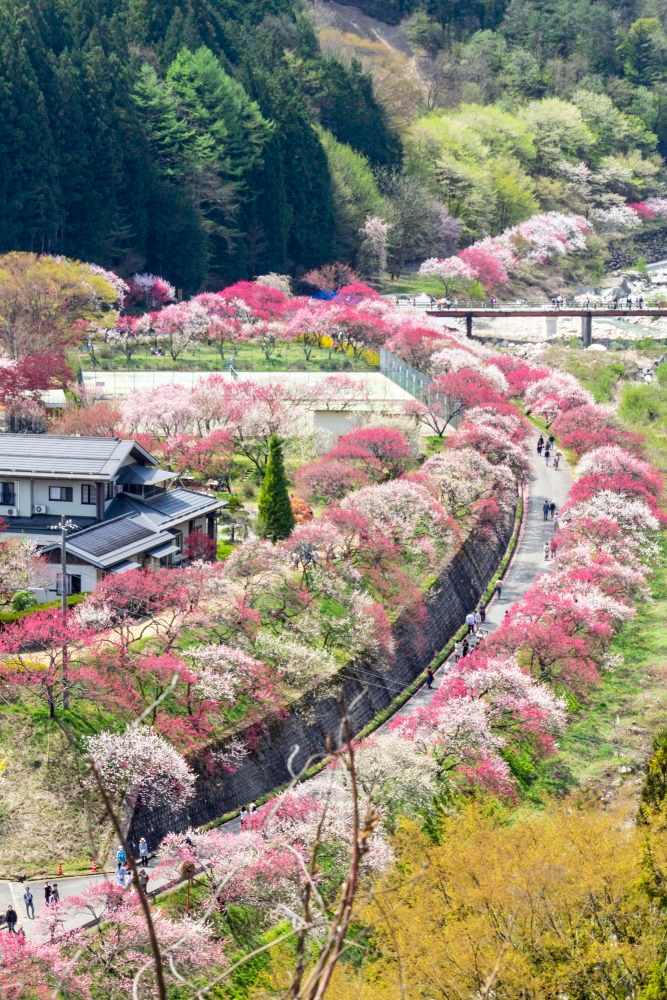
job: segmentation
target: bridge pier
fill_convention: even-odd
[[[558,316],[544,316],[544,333],[547,338],[553,338],[557,337],[558,331]]]
[[[582,339],[583,345],[585,348],[590,346],[592,342],[592,313],[589,312],[581,316]]]
[[[465,316],[466,322],[466,338],[472,338],[473,319],[473,315],[470,313]]]

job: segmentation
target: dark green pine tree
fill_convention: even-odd
[[[10,19],[0,15],[0,149],[2,153],[2,168],[0,172],[0,249],[5,250],[47,250],[57,230],[59,192],[55,152],[45,102],[23,43]]]
[[[268,460],[263,484],[259,495],[257,527],[258,534],[262,537],[270,539],[274,542],[289,537],[295,523],[290,501],[284,467],[281,442],[275,436],[270,439]]]

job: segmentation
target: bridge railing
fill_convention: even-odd
[[[496,303],[462,300],[445,304],[440,299],[432,303],[418,302],[411,300],[397,300],[396,307],[415,308],[426,311],[443,310],[482,312],[486,310],[491,311],[506,311],[512,313],[535,310],[552,312],[557,316],[562,310],[573,309],[595,312],[613,310],[638,312],[647,309],[660,309],[664,307],[657,305],[649,305],[643,299],[641,306],[634,298],[630,306],[626,305],[626,300],[622,299],[616,304],[612,302],[588,302],[584,299],[577,301],[569,299],[557,305],[550,302],[521,300],[517,302],[505,301]]]

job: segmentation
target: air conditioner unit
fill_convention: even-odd
[[[6,515],[10,517],[14,517],[18,516],[18,509],[13,507],[8,507],[6,511]]]
[[[33,513],[38,514],[47,514],[47,509],[46,505],[33,505]]]

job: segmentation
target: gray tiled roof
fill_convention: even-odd
[[[210,508],[213,503],[223,506],[223,502],[212,496],[191,491],[182,488],[178,488],[173,490],[150,497],[145,502],[153,511],[157,511],[162,516],[171,520],[176,517],[195,517],[198,512]]]
[[[155,544],[156,532],[140,518],[128,517],[122,517],[102,522],[81,532],[70,534],[70,543],[78,549],[94,556],[103,556],[144,539],[150,539],[151,544]]]
[[[171,524],[196,517],[202,512],[224,506],[225,502],[209,495],[191,491],[183,488],[178,488],[170,491],[156,494],[148,498],[141,498],[123,493],[117,496],[107,510],[107,517],[113,517],[134,512],[142,514],[157,526]]]
[[[149,454],[132,440],[110,438],[28,434],[0,434],[0,475],[17,474],[44,476],[112,478],[125,458],[134,451],[150,464],[155,463]]]

